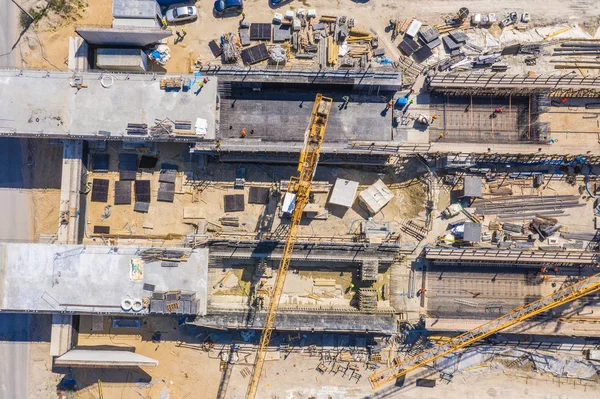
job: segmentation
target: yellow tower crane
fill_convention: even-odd
[[[289,230],[277,274],[274,288],[271,292],[269,304],[254,366],[253,373],[246,395],[247,399],[255,398],[263,367],[267,350],[274,327],[275,320],[287,272],[291,259],[303,211],[309,200],[311,186],[318,162],[324,135],[333,100],[324,96],[317,94],[313,108],[309,125],[305,133],[304,141],[298,166],[298,177],[291,177],[287,192],[296,196],[293,208]]]
[[[371,386],[375,389],[435,360],[441,357],[472,344],[495,333],[541,313],[572,301],[594,292],[600,290],[600,274],[596,274],[529,304],[519,307],[508,313],[498,318],[483,324],[472,330],[450,339],[443,343],[426,350],[414,356],[403,359],[396,358],[393,366],[374,373],[369,378]]]

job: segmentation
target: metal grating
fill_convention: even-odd
[[[291,36],[291,26],[289,25],[282,25],[278,26],[273,27],[273,41],[274,43],[278,43],[290,40]]]
[[[142,156],[140,160],[139,167],[141,169],[154,169],[156,166],[158,162],[158,158],[157,157],[147,156]]]
[[[114,205],[122,205],[131,204],[132,188],[131,181],[116,181],[115,184],[115,192]]]
[[[242,60],[246,64],[253,64],[265,60],[269,58],[269,56],[266,45],[262,43],[251,47],[247,49],[242,50],[241,55]]]
[[[93,179],[92,193],[91,200],[93,202],[107,202],[109,185],[109,180],[105,179]]]
[[[151,185],[149,180],[137,180],[134,187],[135,193],[135,202],[142,202],[149,203],[151,199]]]
[[[137,176],[137,172],[135,171],[124,170],[120,170],[119,180],[124,181],[130,181],[135,180]]]
[[[173,164],[163,163],[160,168],[162,170],[171,170],[178,171],[178,165]],[[182,121],[176,121],[176,123],[180,122],[184,122]]]
[[[164,183],[175,183],[177,171],[175,170],[170,169],[164,170],[166,169],[162,169],[160,172],[159,178],[159,182]]]
[[[224,195],[224,212],[235,212],[244,211],[244,194],[237,194],[233,195]]]
[[[222,51],[221,47],[217,44],[216,40],[213,40],[209,42],[209,47],[212,53],[215,58],[219,57],[222,53]]]
[[[270,192],[269,188],[259,187],[250,187],[249,192],[249,196],[248,203],[253,204],[267,204],[268,202]]]
[[[162,261],[161,263],[161,267],[177,267],[179,266],[179,262],[173,261]]]
[[[120,180],[135,180],[137,171],[137,154],[119,154],[119,162]]]
[[[426,45],[422,47],[413,54],[413,58],[416,62],[420,63],[424,61],[433,55],[431,48]]]
[[[146,291],[154,292],[155,288],[155,286],[154,284],[144,283],[143,286],[143,290]]]
[[[93,231],[94,234],[110,234],[110,226],[94,226]]]
[[[250,40],[271,40],[271,23],[252,23],[250,27]]]
[[[146,202],[136,202],[134,205],[134,211],[138,212],[147,213],[148,213],[150,204]]]
[[[400,43],[398,47],[406,56],[410,56],[411,55],[419,48],[419,44],[415,41],[413,39],[407,38]]]
[[[96,172],[107,172],[109,169],[109,154],[103,154],[97,153],[92,155],[92,170]]]
[[[173,202],[174,200],[175,188],[175,184],[173,183],[160,183],[157,198],[158,201],[167,202]]]

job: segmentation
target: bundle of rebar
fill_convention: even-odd
[[[475,200],[471,207],[476,208],[475,213],[479,215],[496,215],[502,218],[509,217],[524,216],[534,216],[538,214],[545,216],[559,216],[564,214],[564,209],[585,206],[579,202],[578,196],[561,195],[544,197],[536,196],[530,196],[503,197],[485,200]]]

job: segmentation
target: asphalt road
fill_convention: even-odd
[[[26,314],[0,314],[0,359],[4,359],[0,363],[0,398],[28,398],[28,370],[30,330],[30,326],[31,316]]]
[[[18,36],[18,19],[19,11],[16,5],[10,0],[0,0],[0,67],[16,67],[18,56],[18,48],[12,51],[11,50]]]

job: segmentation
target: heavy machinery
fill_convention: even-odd
[[[306,132],[298,166],[298,177],[291,177],[286,196],[293,196],[294,204],[288,233],[279,267],[277,273],[274,288],[271,292],[263,330],[260,341],[252,375],[246,394],[246,399],[253,399],[256,395],[271,335],[273,331],[277,311],[287,272],[291,259],[302,215],[304,208],[309,201],[311,186],[318,161],[326,127],[333,100],[324,96],[317,94],[313,108],[310,121]]]
[[[443,343],[426,350],[414,356],[403,359],[396,358],[393,366],[374,373],[368,378],[374,390],[412,371],[429,363],[443,356],[470,345],[499,331],[551,309],[600,290],[600,273],[599,273],[531,303],[517,308],[505,315],[481,325],[474,329],[453,338]]]

